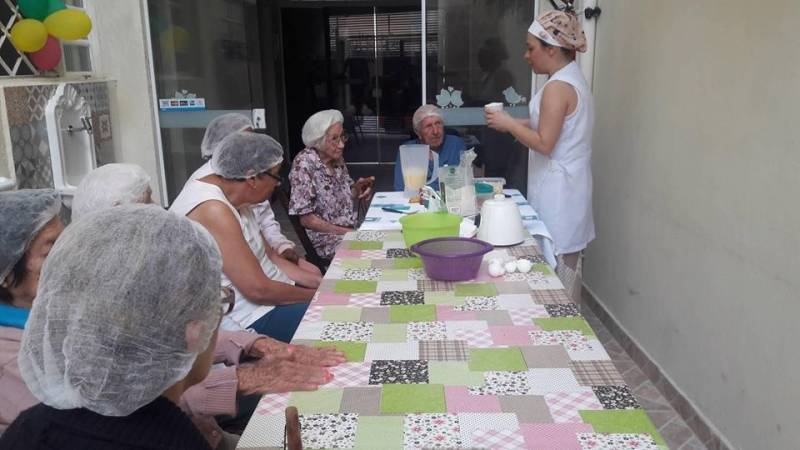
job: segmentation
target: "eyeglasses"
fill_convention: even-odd
[[[235,302],[235,293],[233,289],[229,286],[222,286],[220,290],[220,298],[222,311],[223,315],[229,314],[233,309]]]
[[[339,143],[345,144],[349,141],[349,137],[346,133],[341,135],[333,138],[327,137],[329,138],[326,138],[328,142],[335,145],[339,145]]]
[[[281,177],[272,173],[267,171],[263,173],[274,179],[277,183],[277,185],[281,185],[282,181]]]

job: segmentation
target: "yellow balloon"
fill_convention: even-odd
[[[48,33],[44,24],[38,20],[30,19],[23,19],[13,25],[10,32],[10,37],[14,46],[21,51],[31,53],[41,50],[47,42]]]
[[[51,14],[44,20],[44,24],[49,34],[54,36],[63,40],[74,40],[81,39],[87,36],[92,28],[92,23],[90,18],[85,12],[75,9],[62,9]]]

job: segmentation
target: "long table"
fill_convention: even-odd
[[[593,331],[568,297],[533,237],[516,247],[498,248],[486,256],[477,278],[468,282],[454,283],[429,280],[419,260],[405,248],[400,230],[361,230],[347,234],[295,335],[293,343],[317,346],[334,346],[347,354],[347,362],[332,369],[334,380],[317,391],[264,395],[238,443],[241,450],[283,448],[285,407],[296,406],[300,413],[304,448],[411,449],[443,448],[540,449],[664,449],[667,445],[628,388]],[[492,257],[530,259],[533,271],[491,278],[485,265]]]

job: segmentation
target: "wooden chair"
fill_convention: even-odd
[[[284,439],[284,449],[291,450],[302,450],[303,448],[301,436],[301,430],[297,408],[292,406],[285,409],[285,417],[286,421]]]
[[[323,276],[331,262],[330,259],[321,257],[316,251],[309,237],[305,228],[301,223],[299,216],[289,214],[289,203],[290,193],[280,187],[274,191],[278,201],[285,210],[290,222],[302,245],[306,253],[306,259],[319,268]]]

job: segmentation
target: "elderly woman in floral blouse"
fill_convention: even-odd
[[[289,214],[300,216],[300,220],[304,227],[309,230],[309,237],[319,255],[324,258],[332,258],[344,234],[356,228],[357,214],[357,202],[369,203],[374,182],[374,177],[360,178],[355,183],[350,176],[343,158],[343,152],[347,138],[343,129],[343,115],[337,110],[325,110],[313,114],[305,123],[302,130],[302,138],[306,148],[296,156],[289,177],[292,187]]]

